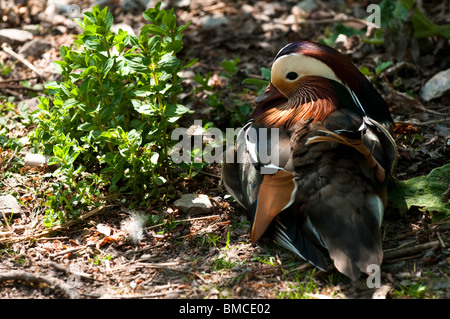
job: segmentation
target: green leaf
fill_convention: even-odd
[[[171,104],[167,106],[164,113],[164,116],[171,118],[172,117],[178,117],[188,112],[189,112],[189,108],[185,107],[184,105],[178,104]]]
[[[184,68],[188,68],[192,66],[198,62],[200,60],[197,58],[195,58],[191,60],[184,65]]]
[[[163,22],[169,30],[176,30],[176,16],[170,13],[168,13],[164,15],[162,19]]]
[[[270,81],[271,77],[271,70],[267,68],[263,67],[261,67],[261,73],[264,79],[268,81]]]
[[[221,66],[225,69],[225,71],[231,75],[233,75],[236,73],[237,69],[237,64],[239,61],[239,57],[237,57],[233,60],[227,60],[223,62],[222,62]]]
[[[433,213],[435,217],[440,218],[450,215],[450,202],[443,203],[442,196],[447,189],[450,182],[450,163],[434,169],[427,175],[417,177],[404,181],[397,181],[389,187],[389,205],[402,211],[408,210],[412,206],[416,206],[425,211]]]
[[[178,53],[183,47],[183,41],[181,40],[175,40],[168,43],[167,44],[165,50],[169,52],[173,52]]]
[[[50,165],[55,165],[61,163],[61,159],[60,159],[57,157],[53,156],[49,158],[47,162],[47,165],[52,166]]]
[[[268,81],[254,78],[245,78],[242,83],[245,84],[251,84],[259,86],[266,86],[270,83]]]
[[[163,176],[160,176],[156,177],[155,181],[158,186],[159,186],[167,182],[167,181]]]
[[[113,115],[116,108],[116,105],[112,104],[110,104],[102,107],[99,113],[101,122],[105,122],[110,121],[112,116]]]
[[[74,98],[70,98],[68,99],[64,102],[63,107],[66,109],[71,108],[81,103],[76,99]]]
[[[86,131],[90,131],[98,129],[98,126],[94,123],[90,123],[90,122],[88,123],[84,123],[79,125],[78,128],[80,130]]]
[[[108,74],[111,69],[114,65],[115,60],[113,59],[115,58],[108,58],[104,66],[103,71],[103,78],[105,78]]]
[[[109,48],[106,48],[104,44],[101,42],[97,36],[87,36],[83,37],[83,43],[86,48],[91,49],[97,51],[105,51]]]
[[[174,56],[170,53],[166,53],[161,59],[158,65],[159,65],[160,70],[165,71],[169,73],[171,73],[175,72],[180,64],[180,60],[175,56]]]
[[[393,64],[393,62],[391,61],[387,61],[385,62],[384,62],[377,66],[377,68],[375,70],[376,75],[378,75],[383,71]]]
[[[97,67],[95,66],[91,66],[87,68],[80,74],[80,77],[86,77],[87,75],[91,75],[96,73],[97,71]]]
[[[359,69],[359,70],[363,75],[368,76],[372,73],[370,71],[367,67],[363,67]]]
[[[148,34],[164,36],[170,36],[170,34],[168,31],[161,27],[156,25],[145,25],[145,26],[141,28],[141,34]]]
[[[114,20],[113,15],[109,12],[107,12],[105,20],[105,26],[108,31],[109,31],[112,25]],[[107,9],[106,6],[105,9]]]

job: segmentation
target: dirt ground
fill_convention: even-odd
[[[445,223],[433,223],[430,214],[414,207],[404,214],[388,210],[382,229],[385,256],[379,287],[369,288],[367,275],[355,283],[331,269],[327,272],[318,271],[267,239],[253,247],[249,239],[249,222],[244,210],[225,196],[226,192],[221,182],[219,166],[210,166],[192,180],[179,182],[179,195],[186,193],[207,194],[214,206],[209,213],[194,212],[187,214],[175,208],[172,201],[134,211],[116,204],[105,206],[88,214],[84,220],[62,229],[54,229],[39,237],[31,239],[26,235],[43,232],[41,199],[30,199],[20,215],[10,225],[0,224],[0,298],[50,299],[69,298],[161,298],[256,299],[279,298],[436,298],[445,299],[450,297],[450,271],[449,231]],[[363,26],[347,17],[364,18],[369,1],[313,1],[317,7],[303,18],[298,17],[297,1],[235,1],[187,0],[171,1],[181,23],[193,22],[186,31],[184,55],[189,58],[199,58],[199,62],[187,73],[185,100],[207,121],[208,113],[203,94],[192,94],[193,74],[217,74],[217,86],[223,85],[221,62],[239,57],[239,71],[231,82],[237,89],[242,87],[241,81],[248,77],[260,77],[260,67],[270,68],[271,61],[280,48],[290,42],[300,40],[315,40],[327,34],[334,20],[342,18],[354,26]],[[395,137],[399,147],[400,157],[395,178],[402,180],[426,174],[433,169],[448,163],[450,127],[448,119],[450,94],[427,103],[399,92],[409,92],[417,97],[425,81],[437,72],[450,67],[450,43],[448,39],[431,38],[427,44],[434,49],[420,51],[422,63],[414,63],[409,55],[398,58],[381,47],[362,43],[355,37],[343,44],[341,51],[349,55],[357,66],[373,69],[381,61],[394,61],[393,67],[379,76],[377,87],[389,104],[397,125]],[[26,79],[33,85],[59,78],[50,63],[59,58],[59,46],[70,44],[78,30],[70,20],[93,4],[90,0],[67,1],[65,5],[77,5],[71,8],[50,10],[48,1],[18,0],[6,10],[6,1],[2,1],[0,28],[19,28],[40,24],[34,39],[47,40],[50,45],[38,55],[29,55],[28,60],[45,75],[41,79],[23,63],[15,63],[11,75],[0,77],[0,95],[14,98],[14,104],[27,100],[31,109],[34,94],[42,91],[22,88],[17,80]],[[37,169],[14,175],[3,175],[1,194],[16,193],[23,199],[31,194],[30,187],[40,184],[44,171]],[[96,1],[109,5],[117,23],[127,23],[137,32],[144,23],[137,1]],[[437,2],[425,6],[424,11],[439,24],[443,18],[439,13],[450,9],[439,7]],[[124,230],[128,228],[143,229],[142,237],[134,242],[126,238]],[[143,223],[140,217],[147,214],[158,216],[160,222],[151,225]],[[15,61],[10,55],[0,50],[0,61]],[[11,43],[11,48],[18,53],[24,43]],[[16,136],[26,136],[26,130],[17,129]],[[9,165],[0,158],[1,167]],[[402,85],[393,87],[401,78]]]

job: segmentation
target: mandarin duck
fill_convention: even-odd
[[[368,266],[372,264],[381,265],[383,256],[380,229],[387,200],[386,190],[388,177],[394,172],[397,158],[397,147],[389,132],[393,121],[387,104],[365,76],[350,62],[349,58],[329,46],[307,41],[288,44],[278,52],[272,65],[270,83],[264,92],[256,98],[256,107],[251,118],[238,133],[235,144],[226,150],[222,171],[223,182],[227,190],[249,213],[252,223],[250,237],[253,244],[264,235],[270,235],[278,243],[321,270],[327,271],[331,259],[336,269],[353,280],[359,279],[361,273],[370,273]]]

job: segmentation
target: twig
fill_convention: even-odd
[[[52,258],[63,255],[68,254],[82,250],[87,248],[91,245],[83,245],[85,246],[81,246],[68,249],[50,255],[50,258]],[[91,246],[94,246],[95,244],[94,245]]]
[[[34,79],[40,78],[37,76],[29,76],[31,77],[27,77],[22,79],[14,79],[0,80],[0,84],[6,83],[17,82],[29,80]]]
[[[22,86],[6,85],[0,85],[1,88],[17,90],[25,90],[35,92],[41,92],[45,89],[39,89],[27,87]]]
[[[307,270],[308,269],[313,268],[313,265],[309,263],[307,263],[300,265],[300,266],[288,271],[290,273],[295,271],[299,271],[302,272]]]
[[[441,119],[433,120],[425,122],[421,122],[411,121],[413,122],[407,121],[399,121],[395,123],[397,124],[405,124],[409,125],[426,126],[436,124],[444,123],[446,122],[450,122],[450,118],[445,118]]]
[[[439,242],[441,247],[444,248],[446,247],[444,242],[441,237],[439,232],[436,232]]]
[[[6,232],[0,232],[0,236],[8,236],[14,234],[14,232],[12,231],[8,231]]]
[[[19,241],[34,239],[50,235],[56,232],[61,231],[90,217],[99,213],[108,207],[113,207],[109,206],[102,205],[80,216],[80,218],[75,220],[71,220],[61,225],[55,226],[45,230],[37,234],[28,235],[19,237],[9,238],[0,239],[0,243],[10,243],[21,242]]]
[[[376,27],[376,25],[363,19],[361,19],[350,17],[344,17],[340,18],[331,18],[319,19],[315,20],[311,19],[303,21],[300,21],[297,23],[302,24],[324,24],[337,23],[341,23],[352,22],[361,24],[367,26]]]
[[[123,295],[106,295],[100,297],[103,299],[134,299],[147,298],[151,298],[160,297],[175,293],[180,293],[185,291],[180,289],[178,290],[172,290],[147,294],[143,294]]]
[[[31,63],[27,60],[21,55],[15,52],[10,48],[5,44],[2,45],[2,48],[4,52],[12,56],[18,60],[29,68],[37,74],[40,78],[44,79],[45,77],[43,73],[39,70]]]
[[[10,225],[9,224],[8,218],[6,216],[5,212],[2,210],[1,212],[6,225],[7,225],[7,227],[10,233],[11,232],[12,234],[12,229]]]
[[[0,274],[0,281],[16,280],[34,283],[44,283],[48,285],[52,288],[60,291],[65,294],[68,298],[75,299],[80,298],[78,291],[68,284],[61,280],[56,278],[46,276],[38,275],[23,271],[18,270],[16,271],[11,271],[4,273]]]
[[[209,216],[201,217],[185,219],[181,220],[177,220],[173,221],[173,223],[177,223],[186,222],[192,221],[205,219],[216,218],[220,217],[220,215],[211,215]],[[166,223],[159,223],[161,224],[154,225],[146,228],[146,230],[148,230],[162,226],[166,225]]]
[[[174,268],[168,267],[170,266],[179,265],[179,263],[167,262],[169,263],[152,263],[136,262],[138,263],[134,266],[136,267],[153,268],[157,269],[168,270],[183,273],[189,273],[191,272],[186,270]]]
[[[417,245],[410,247],[401,248],[393,250],[385,251],[384,254],[384,258],[382,259],[387,260],[394,259],[405,256],[417,254],[425,250],[431,249],[437,246],[440,246],[441,244],[439,240],[435,240],[427,243]]]
[[[85,272],[74,271],[69,268],[71,267],[66,267],[55,262],[50,262],[49,265],[59,271],[67,273],[69,275],[76,276],[81,278],[93,280],[92,275],[84,273]]]
[[[201,171],[199,171],[199,173],[205,175],[220,179],[223,178],[219,175],[207,172]]]

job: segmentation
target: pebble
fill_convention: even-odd
[[[29,41],[33,39],[33,35],[31,32],[23,30],[11,28],[6,28],[8,29],[1,29],[0,32],[0,42],[6,42],[11,44],[15,42],[23,43]]]
[[[436,74],[426,82],[420,92],[420,95],[423,100],[428,101],[441,97],[447,90],[450,90],[450,69],[447,69]]]
[[[46,164],[48,160],[51,156],[41,155],[42,154],[25,153],[24,164],[24,166],[31,167],[37,167],[42,166]]]
[[[314,0],[303,0],[296,4],[292,9],[292,13],[296,16],[304,18],[308,16],[309,16],[310,13],[318,8],[318,6]]]
[[[200,17],[199,21],[203,28],[207,30],[215,29],[221,26],[226,25],[227,25],[229,21],[227,17],[221,16],[205,16],[201,18]]]
[[[8,195],[0,196],[0,219],[4,217],[3,216],[4,214],[6,218],[9,218],[11,214],[21,213],[22,209],[19,203],[13,195],[9,194]]]
[[[180,199],[179,199],[174,202],[174,206],[182,211],[186,213],[207,213],[211,212],[213,206],[207,195],[201,194],[183,194]]]

